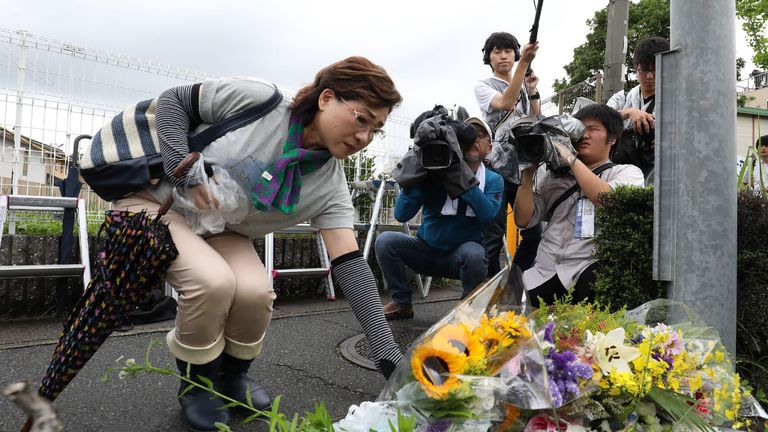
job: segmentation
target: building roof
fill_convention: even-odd
[[[29,148],[43,152],[52,155],[54,159],[66,159],[67,156],[65,152],[56,147],[30,138],[22,134],[20,138],[23,148]],[[0,126],[0,137],[5,137],[12,141],[15,137],[13,130]]]
[[[737,109],[737,114],[742,114],[753,115],[761,117],[765,117],[768,118],[768,109],[757,108],[749,107],[742,107],[738,106]]]

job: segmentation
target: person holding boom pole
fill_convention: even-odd
[[[499,167],[500,154],[509,153],[511,145],[508,141],[509,127],[514,121],[527,116],[541,114],[540,97],[537,87],[538,78],[530,68],[539,48],[538,43],[535,39],[524,46],[521,53],[519,41],[511,33],[501,32],[494,32],[487,38],[482,50],[484,63],[491,67],[493,75],[488,78],[478,81],[475,87],[475,95],[483,117],[494,132],[494,144],[490,160],[492,169],[504,169],[513,173],[518,173],[517,160],[510,161],[514,166]],[[500,210],[496,218],[485,226],[483,234],[483,243],[488,261],[488,276],[491,277],[500,271],[499,257],[506,231],[507,205],[514,202],[519,182],[519,175],[503,176],[505,185]],[[533,265],[541,234],[541,228],[538,224],[522,232],[522,240],[515,255],[514,263],[524,270]],[[537,20],[532,31],[537,31],[539,25]]]

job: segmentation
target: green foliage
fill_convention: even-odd
[[[740,57],[739,56],[736,60],[736,80],[741,82],[742,78],[741,73],[744,67],[746,67],[746,62],[744,58]]]
[[[737,107],[743,107],[747,106],[747,102],[748,103],[755,100],[756,98],[752,96],[750,96],[743,94],[738,94],[736,100]]]
[[[21,235],[53,235],[58,236],[62,234],[62,222],[54,220],[43,221],[35,220],[22,220],[25,218],[19,217],[19,221],[16,222],[16,234]],[[100,224],[93,223],[89,223],[87,228],[89,236],[94,236],[97,234]],[[8,233],[8,221],[3,226],[3,236]],[[74,231],[74,235],[77,236],[79,231],[77,224],[75,224]]]
[[[649,398],[666,411],[675,420],[675,426],[674,430],[696,430],[700,432],[714,432],[715,430],[702,416],[698,415],[695,409],[696,401],[679,394],[655,388],[648,394]]]
[[[752,59],[757,66],[763,69],[768,69],[768,37],[766,37],[766,23],[768,20],[768,1],[764,0],[736,0],[736,14],[743,22],[742,26],[746,34],[750,46],[755,53]]]
[[[269,424],[269,432],[334,432],[333,420],[326,407],[324,402],[315,402],[314,411],[308,412],[301,418],[296,414],[290,419],[284,414],[279,411],[281,397],[277,396],[273,401],[270,411],[262,411],[254,408],[249,398],[248,403],[244,404],[218,392],[210,379],[202,376],[196,377],[203,385],[192,379],[189,364],[184,374],[179,373],[169,366],[163,367],[157,367],[150,362],[150,354],[152,349],[162,347],[163,343],[158,340],[152,340],[149,345],[142,363],[137,362],[134,358],[123,359],[122,355],[116,362],[123,364],[116,368],[109,368],[107,372],[118,372],[119,379],[132,378],[142,374],[151,375],[167,375],[179,379],[187,384],[181,395],[194,388],[202,389],[210,393],[213,397],[220,397],[226,404],[226,408],[237,407],[251,413],[241,423],[247,423],[259,421]],[[398,412],[398,423],[397,428],[390,423],[391,432],[414,432],[415,418]],[[232,430],[225,424],[218,423],[216,425],[220,432],[228,432]],[[102,377],[102,382],[109,382],[109,375],[105,373]]]
[[[612,193],[602,196],[603,205],[596,208],[596,222],[600,229],[595,238],[596,257],[601,264],[595,283],[596,300],[602,304],[610,304],[614,310],[623,307],[630,309],[652,300],[666,297],[665,283],[652,280],[653,214],[653,189],[628,186],[619,186]]]
[[[596,12],[593,18],[586,21],[590,31],[587,35],[587,41],[574,49],[573,60],[564,67],[568,76],[554,83],[555,90],[559,91],[593,77],[596,73],[604,71],[606,40],[608,21],[607,7]],[[631,78],[630,74],[635,72],[632,60],[635,48],[639,40],[652,36],[660,36],[668,39],[670,22],[669,15],[669,0],[640,0],[638,3],[630,2],[627,35],[628,44],[625,63],[627,67],[626,88],[631,88],[638,83]]]
[[[738,228],[737,239],[738,251],[737,274],[737,353],[747,360],[739,362],[739,372],[744,376],[756,387],[764,391],[768,389],[768,329],[764,324],[765,314],[768,309],[768,239],[768,198],[746,191],[738,194]]]
[[[583,44],[576,47],[573,52],[573,60],[564,67],[568,77],[555,82],[554,87],[556,91],[560,91],[568,87],[593,77],[598,71],[602,73],[605,60],[605,54],[607,27],[607,7],[595,12],[594,18],[588,19],[586,23],[590,30],[586,37],[587,41]]]
[[[621,307],[633,308],[647,301],[667,296],[664,283],[652,280],[653,210],[653,188],[618,187],[613,192],[602,197],[603,206],[596,208],[597,223],[600,229],[595,239],[596,256],[602,263],[595,282],[596,300],[602,304],[610,304],[613,311]],[[768,330],[763,322],[768,306],[768,221],[768,197],[759,195],[751,191],[741,191],[738,196],[737,273],[737,340],[738,372],[755,387],[754,394],[764,394],[768,387]]]

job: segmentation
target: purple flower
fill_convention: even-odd
[[[572,351],[557,352],[552,348],[546,356],[546,362],[550,388],[552,396],[553,407],[557,408],[579,395],[579,381],[592,378],[592,369],[589,365],[578,360],[577,356]]]
[[[544,331],[544,339],[545,341],[550,343],[554,343],[553,335],[553,331],[555,324],[552,320],[545,326]]]
[[[452,424],[451,420],[445,419],[440,419],[429,423],[424,431],[427,432],[443,432],[448,431]]]

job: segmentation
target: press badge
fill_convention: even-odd
[[[587,197],[582,197],[577,200],[576,209],[576,221],[574,233],[574,238],[581,239],[589,239],[594,237],[594,232],[595,210],[594,205]]]

